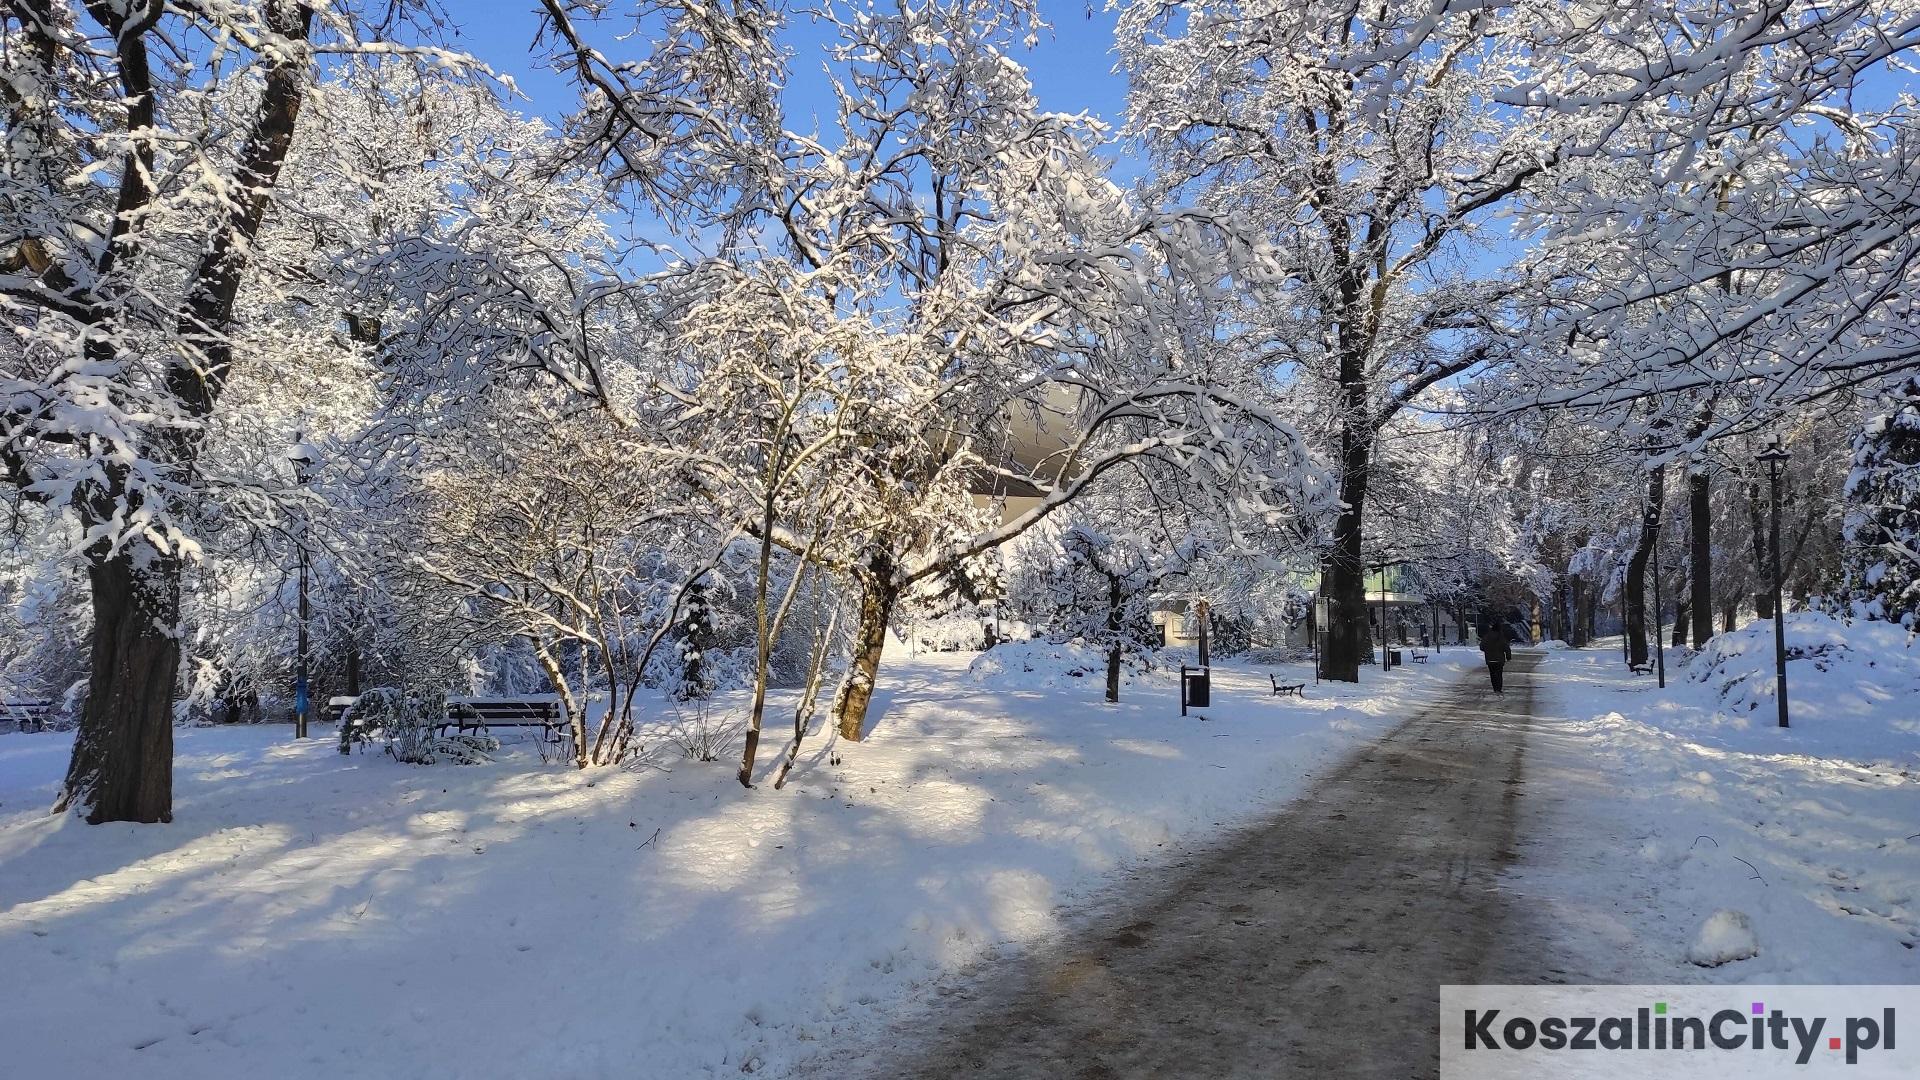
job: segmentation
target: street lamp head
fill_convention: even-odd
[[[1784,462],[1791,457],[1791,453],[1784,449],[1779,434],[1769,435],[1766,448],[1754,456],[1755,460],[1771,464]]]

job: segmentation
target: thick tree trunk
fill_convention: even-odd
[[[893,581],[893,561],[889,553],[874,555],[863,584],[849,667],[836,693],[832,713],[841,738],[858,742],[862,737],[867,712],[875,685],[891,614],[900,593]]]
[[[1648,473],[1646,499],[1638,542],[1629,561],[1624,589],[1626,632],[1628,639],[1629,663],[1636,666],[1646,664],[1650,656],[1648,636],[1646,594],[1646,571],[1659,533],[1664,497],[1665,466],[1661,466]]]
[[[1687,589],[1688,583],[1681,579],[1675,592],[1676,600],[1675,618],[1672,628],[1671,645],[1676,648],[1684,647],[1690,622],[1691,607]]]
[[[1344,507],[1335,522],[1333,549],[1323,564],[1328,600],[1328,627],[1321,677],[1330,681],[1358,682],[1363,657],[1371,657],[1369,615],[1366,604],[1362,541],[1362,511],[1367,489],[1366,473],[1368,457],[1366,450],[1348,447],[1341,485]]]
[[[77,733],[65,786],[55,809],[58,813],[73,805],[88,808],[87,822],[128,821],[147,823],[171,821],[172,707],[180,657],[179,642],[169,630],[177,624],[180,566],[175,559],[139,547],[93,561],[89,568],[94,623],[88,696]],[[136,556],[146,565],[140,572],[133,567]]]
[[[1584,647],[1590,639],[1588,624],[1590,600],[1587,594],[1587,588],[1580,574],[1572,574],[1569,580],[1569,590],[1571,598],[1571,630],[1569,644],[1576,648]]]
[[[1691,585],[1689,604],[1694,649],[1703,648],[1713,633],[1713,607],[1711,573],[1712,554],[1711,535],[1711,479],[1704,469],[1697,469],[1689,474],[1690,564],[1689,572]]]

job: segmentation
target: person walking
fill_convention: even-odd
[[[1480,648],[1485,659],[1492,687],[1496,693],[1504,693],[1503,680],[1503,667],[1511,659],[1513,638],[1512,631],[1504,621],[1489,620],[1480,629]]]

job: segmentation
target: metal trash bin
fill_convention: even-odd
[[[1210,706],[1210,670],[1206,668],[1190,668],[1183,665],[1181,669],[1181,703],[1182,715],[1186,715],[1186,709],[1206,707]]]
[[[1388,649],[1386,657],[1388,670],[1400,666],[1404,663],[1402,652],[1400,649]]]

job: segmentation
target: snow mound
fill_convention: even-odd
[[[1661,724],[1724,747],[1777,753],[1785,750],[1869,762],[1895,762],[1911,767],[1920,752],[1920,646],[1898,625],[1876,620],[1845,622],[1821,612],[1791,613],[1786,620],[1789,695],[1794,729],[1790,737],[1774,730],[1776,681],[1772,623],[1757,621],[1737,631],[1717,635],[1685,664],[1686,679],[1718,696],[1718,709],[1674,712]]]
[[[1713,686],[1729,707],[1750,711],[1773,701],[1775,673],[1772,621],[1756,620],[1739,630],[1714,636],[1685,662],[1689,680]],[[1825,613],[1804,612],[1791,614],[1786,620],[1787,656],[1790,666],[1795,661],[1813,661],[1810,665],[1789,668],[1789,678],[1806,673],[1807,666],[1819,674],[1856,662],[1854,638],[1871,639],[1871,645],[1895,645],[1896,653],[1905,653],[1904,642],[1881,642],[1872,622],[1848,625]]]
[[[1042,640],[1001,643],[980,654],[969,666],[970,678],[986,687],[1000,689],[1032,689],[1070,685],[1081,679],[1104,680],[1107,659],[1100,649],[1081,641],[1054,642]]]
[[[1687,960],[1700,967],[1717,967],[1731,962],[1748,959],[1758,955],[1760,950],[1751,919],[1745,913],[1731,909],[1721,909],[1716,911],[1705,921],[1688,950]]]

